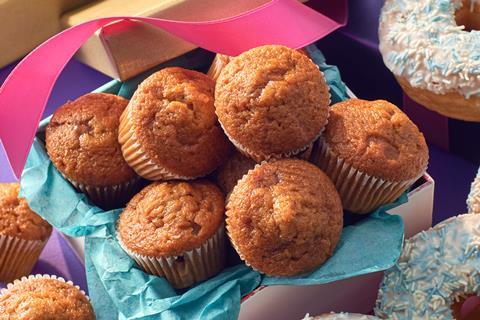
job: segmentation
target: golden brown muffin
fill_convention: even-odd
[[[318,152],[313,156],[313,160],[332,180],[341,197],[344,209],[362,214],[371,212],[380,206],[394,201],[414,183],[425,171],[428,163],[428,150],[423,136],[407,116],[395,106],[383,100],[371,101],[352,99],[332,106],[330,119],[324,135],[320,138]]]
[[[89,93],[73,101],[68,102],[56,110],[46,130],[46,145],[47,151],[55,167],[67,178],[81,184],[98,187],[117,185],[130,181],[136,177],[135,173],[127,164],[123,158],[119,144],[117,140],[120,115],[128,104],[128,100],[115,95],[102,93]]]
[[[152,75],[142,82],[133,96],[121,119],[119,138],[124,156],[128,163],[143,177],[152,180],[179,179],[189,179],[206,175],[218,167],[228,155],[231,146],[219,126],[214,110],[214,81],[206,75],[195,71],[173,67],[164,69]]]
[[[227,203],[227,229],[232,243],[243,260],[257,270],[268,275],[279,276],[289,276],[310,271],[324,263],[333,253],[340,236],[343,225],[343,212],[339,196],[332,183],[326,175],[314,165],[302,160],[286,159],[272,162],[265,162],[257,166],[240,180],[231,193]]]
[[[20,238],[27,240],[39,240],[43,241],[49,238],[52,231],[52,227],[48,223],[29,208],[26,199],[18,197],[20,187],[18,183],[0,183],[0,235]]]
[[[253,169],[256,164],[254,161],[247,157],[236,151],[218,170],[216,176],[216,181],[218,185],[226,195],[230,192],[241,178],[251,169]]]
[[[357,99],[352,99],[335,104],[331,109],[330,118],[324,134],[324,139],[333,153],[347,162],[357,169],[370,175],[392,181],[402,181],[418,177],[425,171],[428,161],[428,148],[422,133],[418,129],[416,125],[396,106],[384,100],[368,101]]]
[[[4,290],[0,296],[0,319],[31,320],[94,320],[95,316],[91,304],[83,292],[72,284],[59,280],[54,277],[37,276],[35,277],[24,278],[20,281],[15,281],[14,285],[9,285],[8,289]]]
[[[37,261],[52,232],[52,227],[29,208],[26,200],[18,197],[20,187],[18,183],[0,183],[0,282],[8,282],[29,274]]]
[[[210,182],[203,180],[189,182],[181,182],[177,181],[153,183],[146,187],[132,199],[119,217],[117,229],[120,244],[142,269],[149,273],[165,277],[176,288],[184,288],[215,275],[223,268],[225,255],[224,230],[224,198],[220,189]]]
[[[235,58],[224,67],[216,83],[215,98],[216,113],[225,132],[232,142],[242,151],[258,162],[267,159],[296,154],[307,148],[320,133],[327,121],[329,100],[330,96],[328,87],[322,74],[314,63],[305,55],[287,47],[275,45],[268,45],[252,49]]]
[[[220,190],[212,183],[202,180],[191,182],[160,182],[151,184],[134,196],[120,216],[118,222],[118,231],[123,244],[130,250],[142,255],[149,256],[178,255],[199,246],[216,233],[222,222],[224,211],[224,197]]]

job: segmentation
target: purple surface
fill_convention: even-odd
[[[44,112],[42,119],[53,113],[55,109],[69,100],[73,100],[81,95],[91,91],[111,80],[111,78],[102,74],[83,64],[75,60],[71,60],[67,65],[61,74],[54,87]],[[0,149],[0,182],[5,182],[14,181],[15,179],[10,169],[2,146]],[[3,82],[15,65],[13,64],[0,70],[0,84]]]
[[[379,19],[378,19],[380,11],[385,1],[383,0],[364,0],[360,1],[356,0],[349,0],[349,18],[348,25],[342,29],[342,32],[352,37],[362,40],[363,44],[372,47],[377,47],[378,39],[378,31]]]

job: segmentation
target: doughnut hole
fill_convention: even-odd
[[[480,297],[473,294],[471,294],[464,297],[460,298],[457,302],[453,303],[451,307],[454,319],[459,320],[476,320],[480,319]]]
[[[480,3],[473,0],[462,0],[463,4],[461,8],[455,12],[455,18],[457,25],[461,26],[465,26],[465,31],[480,30]]]

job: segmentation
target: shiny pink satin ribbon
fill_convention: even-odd
[[[345,24],[347,19],[346,0],[322,0],[315,4],[321,12],[329,14],[333,19],[300,3],[296,0],[275,0],[235,17],[205,22],[185,22],[143,17],[111,17],[92,20],[70,28],[54,36],[40,45],[22,60],[10,74],[0,89],[0,138],[15,176],[19,179],[40,120],[54,83],[65,66],[79,48],[95,31],[112,22],[127,19],[145,22],[163,29],[204,49],[229,55],[236,55],[251,48],[265,44],[281,44],[294,48],[301,48],[321,38]]]

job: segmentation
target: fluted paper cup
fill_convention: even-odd
[[[9,282],[21,277],[27,275],[31,272],[48,240],[48,238],[44,240],[28,240],[10,236],[0,235],[0,281],[5,282]]]
[[[119,237],[119,243],[125,252],[147,273],[163,277],[175,288],[179,289],[189,287],[196,283],[203,281],[215,275],[221,271],[225,263],[225,228],[223,223],[216,233],[203,244],[199,247],[185,252],[179,256],[174,256],[152,257],[138,254],[128,249]]]
[[[34,279],[51,279],[66,283],[73,286],[80,291],[80,293],[84,295],[87,299],[88,300],[90,300],[88,296],[86,294],[80,287],[76,285],[71,281],[67,281],[63,278],[55,275],[41,274],[38,274],[34,275],[24,276],[18,279],[12,280],[13,282],[8,283],[6,287],[0,290],[0,294],[4,294],[17,283],[23,282]]]
[[[131,197],[139,191],[140,183],[141,178],[137,176],[130,180],[124,183],[115,185],[98,187],[79,183],[71,179],[69,179],[64,176],[76,189],[87,195],[88,198],[96,205],[107,210],[121,207],[131,199]]]
[[[330,148],[323,138],[320,138],[319,145],[319,151],[315,162],[331,179],[340,195],[344,209],[355,213],[364,214],[372,211],[382,205],[393,202],[417,180],[423,175],[423,171],[417,178],[400,181],[390,181],[369,175],[355,168],[343,159],[334,155]]]

